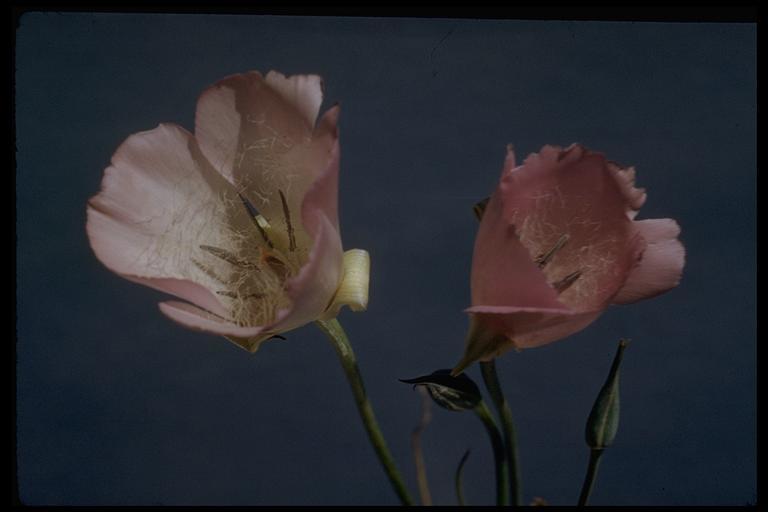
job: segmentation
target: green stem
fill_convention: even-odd
[[[470,453],[470,450],[467,450],[462,457],[460,461],[456,471],[454,480],[455,488],[458,504],[461,506],[465,506],[465,501],[463,491],[462,479],[464,467]]]
[[[485,402],[481,401],[474,411],[483,423],[489,435],[493,449],[495,463],[496,483],[496,506],[507,505],[508,501],[508,495],[506,483],[508,477],[508,473],[504,450],[504,444],[501,436],[492,415]]]
[[[412,433],[411,439],[419,493],[422,506],[432,506],[432,501],[426,471],[426,467],[421,442],[421,435],[431,420],[431,414],[430,409],[431,399],[427,391],[422,387],[417,387],[422,399],[422,412],[419,423]]]
[[[603,449],[593,448],[590,452],[590,456],[587,471],[578,502],[578,506],[586,506],[594,485],[594,483]]]
[[[336,318],[329,320],[318,320],[316,323],[329,339],[335,348],[353,393],[357,407],[369,438],[381,462],[393,488],[403,505],[413,505],[412,500],[386,444],[385,440],[376,420],[373,410],[366,394],[361,374],[357,365],[356,358],[345,332]]]
[[[500,418],[503,432],[507,458],[509,466],[509,490],[511,497],[512,506],[521,506],[522,496],[519,459],[518,454],[516,432],[513,421],[511,410],[504,396],[497,374],[495,360],[479,363],[485,385],[488,390]]]

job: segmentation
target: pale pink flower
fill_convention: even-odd
[[[680,228],[673,219],[633,220],[647,197],[644,190],[634,187],[635,173],[634,168],[625,169],[576,143],[565,149],[547,145],[537,154],[530,155],[521,166],[516,166],[513,151],[509,147],[499,185],[485,208],[475,242],[471,278],[472,306],[466,310],[471,315],[471,326],[464,357],[453,372],[457,373],[475,360],[489,360],[508,350],[536,347],[561,339],[584,328],[596,319],[611,304],[626,304],[663,293],[678,284],[684,264],[684,249],[678,238]]]
[[[109,269],[130,280],[173,294],[184,301],[161,302],[161,312],[186,327],[222,335],[249,351],[255,351],[263,340],[318,319],[334,317],[344,303],[357,311],[366,307],[368,287],[368,253],[358,250],[342,252],[337,211],[339,148],[337,125],[339,106],[329,109],[315,125],[322,99],[321,78],[313,75],[285,76],[276,72],[251,72],[227,77],[204,91],[198,100],[194,135],[173,124],[161,124],[156,129],[131,135],[116,151],[104,176],[100,193],[89,201],[87,231],[94,253]]]

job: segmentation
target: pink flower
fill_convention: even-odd
[[[367,305],[368,253],[358,250],[342,252],[337,211],[339,152],[337,122],[339,107],[334,105],[315,125],[322,99],[321,78],[310,74],[287,77],[274,71],[264,77],[256,71],[227,77],[204,91],[198,101],[194,135],[173,124],[161,124],[156,129],[131,135],[116,151],[104,175],[101,191],[88,202],[87,231],[94,253],[109,269],[128,279],[171,294],[185,301],[163,301],[159,307],[166,316],[187,327],[224,336],[253,353],[263,340],[318,319],[334,317],[343,304],[360,311]]]
[[[509,147],[499,186],[486,206],[475,242],[471,279],[472,306],[466,310],[471,315],[471,325],[464,357],[453,372],[458,373],[475,360],[489,360],[512,348],[520,349],[540,346],[563,338],[584,328],[596,319],[611,304],[626,304],[663,293],[678,284],[684,264],[684,249],[677,237],[681,229],[673,219],[633,220],[646,198],[645,190],[634,187],[634,168],[624,169],[576,143],[567,148],[545,146],[540,153],[530,155],[521,166],[516,166],[513,151]]]

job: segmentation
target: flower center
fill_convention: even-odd
[[[282,190],[277,190],[282,206],[284,230],[276,227],[260,214],[246,198],[239,194],[240,205],[225,200],[225,208],[243,208],[249,220],[245,225],[222,225],[220,236],[221,243],[216,245],[199,245],[199,257],[191,257],[192,264],[206,276],[210,288],[214,290],[229,313],[229,320],[241,326],[264,325],[271,322],[279,310],[289,306],[290,301],[285,290],[285,283],[291,277],[297,274],[302,265],[307,253],[306,249],[297,245],[294,226],[286,198]]]
[[[555,243],[545,252],[540,253],[534,259],[534,261],[540,269],[544,270],[557,253],[564,247],[570,238],[569,234],[566,233],[559,236]],[[549,283],[560,295],[570,288],[582,275],[582,270],[577,270],[566,274],[568,275]],[[546,274],[549,279],[551,272]]]

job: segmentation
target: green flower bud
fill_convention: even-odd
[[[586,442],[590,448],[601,450],[611,445],[615,437],[619,423],[620,409],[619,386],[619,368],[624,350],[628,344],[628,340],[621,339],[606,381],[599,393],[588,418],[585,432]]]

